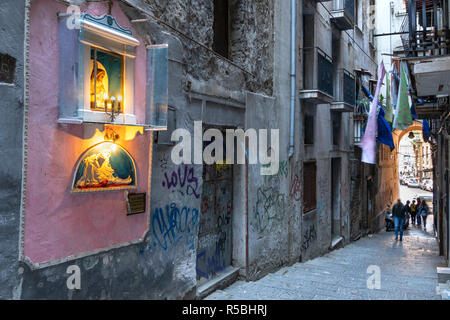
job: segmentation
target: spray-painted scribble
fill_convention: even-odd
[[[254,210],[255,226],[257,231],[261,233],[265,231],[270,225],[272,221],[282,221],[283,218],[287,209],[286,195],[279,192],[272,187],[268,187],[264,188],[258,188],[257,193],[257,197],[256,206]]]
[[[165,250],[177,244],[180,240],[184,239],[187,247],[193,247],[193,241],[198,230],[199,216],[199,211],[197,208],[181,207],[174,203],[169,204],[171,205],[166,205],[165,208],[156,208],[151,218],[151,230],[154,237],[154,242],[148,248],[158,246]]]
[[[168,167],[168,165],[169,157],[167,155],[163,154],[162,153],[159,157],[159,160],[160,168],[165,169],[169,168]]]
[[[302,246],[302,250],[304,251],[308,250],[311,245],[317,238],[316,229],[314,224],[312,224],[306,231],[303,236]]]
[[[199,252],[197,256],[196,267],[196,272],[198,277],[202,277],[207,279],[211,276],[214,276],[218,272],[223,271],[226,267],[226,263],[222,253],[218,250],[215,251],[214,254],[210,255],[207,254],[206,250],[202,250],[204,251]]]
[[[170,192],[178,192],[182,195],[194,195],[196,199],[200,197],[199,188],[199,183],[197,179],[194,174],[194,167],[185,165],[178,167],[178,169],[173,171],[169,174],[165,171],[164,176],[162,183],[162,186],[167,188]]]
[[[300,201],[301,199],[301,189],[300,180],[297,174],[295,174],[291,179],[290,187],[289,190],[289,194],[290,198],[296,201]]]

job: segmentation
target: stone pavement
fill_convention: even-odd
[[[438,257],[438,249],[436,240],[431,234],[413,226],[404,232],[403,242],[395,241],[393,232],[387,232],[383,231],[370,237],[365,237],[342,248],[331,252],[321,257],[302,263],[297,263],[292,266],[283,268],[255,282],[237,281],[226,289],[216,291],[204,299],[206,300],[245,299],[318,299],[322,300],[331,299],[392,299],[396,300],[407,299],[441,299],[441,295],[436,293],[437,281],[436,267],[445,265],[444,257]],[[367,288],[367,279],[373,273],[367,274],[367,268],[372,265],[379,266],[381,271],[381,285],[379,290]],[[431,214],[428,229],[432,230],[433,226]]]

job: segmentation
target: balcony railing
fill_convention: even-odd
[[[366,107],[362,105],[356,105],[354,114],[353,115],[354,133],[353,137],[354,141],[354,144],[359,145],[362,141],[363,136],[365,132],[366,127],[368,118],[367,112],[365,110]]]
[[[304,92],[316,92],[313,98],[316,98],[325,102],[331,102],[333,99],[333,66],[332,59],[323,51],[317,47],[312,47],[308,48],[303,48],[304,70],[303,76],[304,84]]]
[[[345,30],[352,29],[354,24],[355,18],[355,0],[333,0],[333,10],[330,12],[333,16],[332,20],[340,30]]]
[[[337,73],[335,88],[335,100],[332,104],[331,110],[335,111],[348,112],[353,112],[355,107],[356,99],[356,87],[355,79],[354,75],[345,69],[340,69]]]
[[[402,40],[405,52],[409,57],[432,56],[438,56],[450,54],[449,8],[450,0],[407,0],[407,8],[408,14],[403,22],[401,31],[405,32],[402,36]]]
[[[353,74],[352,74],[348,71],[344,69],[342,70],[343,84],[343,88],[342,93],[343,97],[342,101],[349,104],[349,105],[354,106],[355,104],[356,97],[355,88],[355,78]]]

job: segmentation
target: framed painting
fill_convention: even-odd
[[[77,163],[72,188],[72,192],[89,192],[106,191],[128,189],[136,189],[136,169],[134,160],[128,152],[118,144],[111,142],[103,142],[87,149],[80,158]]]

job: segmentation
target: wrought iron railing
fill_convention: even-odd
[[[358,91],[358,96],[356,99],[355,107],[353,115],[354,130],[354,134],[353,136],[354,140],[354,144],[360,144],[364,135],[367,123],[369,111],[370,111],[370,102],[361,91],[360,87]]]
[[[339,82],[335,84],[336,93],[335,94],[335,100],[339,102],[344,102],[352,106],[355,106],[356,98],[356,89],[355,76],[351,73],[345,69],[340,69],[337,73],[337,82]]]
[[[332,60],[324,51],[317,47],[310,47],[308,48],[303,48],[304,68],[305,69],[303,74],[304,78],[304,89],[309,90],[319,90],[333,97],[333,64]]]
[[[333,5],[333,10],[335,11],[339,10],[343,10],[348,17],[353,21],[355,20],[355,0],[334,0]]]
[[[344,10],[349,17],[350,17],[352,21],[355,21],[355,0],[345,0],[344,6]]]
[[[345,102],[353,106],[355,105],[356,96],[355,93],[355,77],[350,73],[346,70],[344,70],[343,81],[344,85],[343,90],[344,103]]]
[[[400,30],[404,32],[401,36],[405,52],[409,57],[428,56],[438,56],[450,54],[449,6],[450,0],[407,0],[407,14]]]

